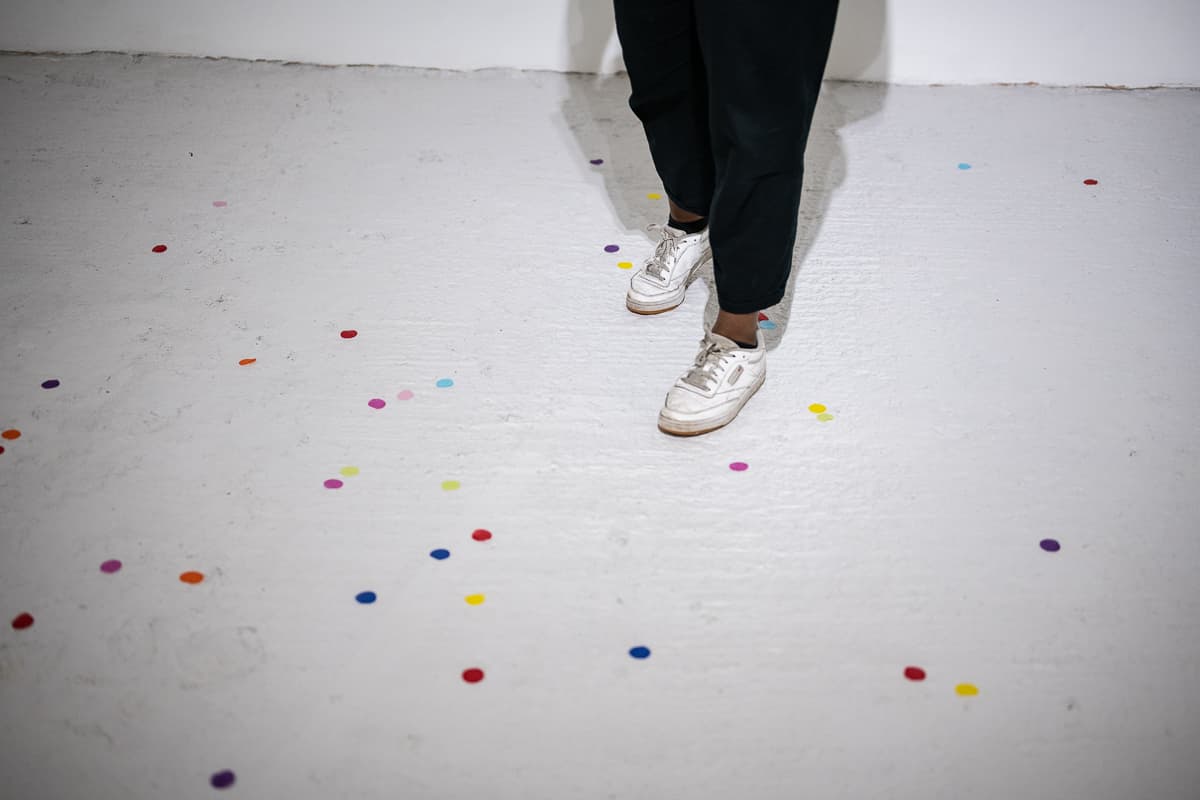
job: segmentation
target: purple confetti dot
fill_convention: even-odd
[[[385,408],[386,404],[384,400],[379,398],[372,398],[368,403],[369,406],[374,409],[380,409]]]
[[[118,572],[123,566],[121,561],[116,559],[105,560],[100,566],[100,570],[104,573],[111,574]]]
[[[599,165],[604,164],[603,159],[597,158],[595,159],[591,159],[589,163],[593,165]]]
[[[235,774],[229,770],[225,770],[212,774],[210,781],[213,788],[220,789],[224,789],[228,788],[234,784],[236,780]]]
[[[336,478],[332,478],[324,481],[324,487],[328,489],[340,489],[344,485],[342,481]]]
[[[749,465],[744,462],[737,461],[729,464],[729,468],[734,471],[743,471],[747,470]]]
[[[1053,539],[1044,539],[1039,544],[1042,549],[1048,552],[1056,552],[1060,550],[1061,546],[1057,540]]]
[[[50,379],[45,381],[40,385],[44,389],[52,389],[60,386],[60,381],[56,379]]]
[[[611,244],[604,247],[605,252],[610,253],[614,253],[619,251],[619,245]]]

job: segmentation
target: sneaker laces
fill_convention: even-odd
[[[717,386],[720,379],[717,373],[724,365],[724,359],[732,352],[717,342],[707,338],[701,341],[701,349],[697,355],[693,366],[681,380],[686,383],[703,391],[709,391]]]
[[[679,243],[680,235],[675,233],[666,226],[658,223],[651,223],[646,229],[652,232],[658,232],[661,238],[652,257],[646,261],[644,268],[645,273],[662,282],[667,282],[670,270],[666,262],[674,257]]]

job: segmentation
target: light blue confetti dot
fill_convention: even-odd
[[[958,169],[963,170],[967,170],[971,169],[971,164],[963,162],[957,165]]]
[[[637,646],[630,649],[629,654],[632,657],[638,659],[647,659],[650,655],[650,649],[644,646]]]
[[[448,388],[454,386],[454,381],[448,378],[439,379],[436,383],[436,386],[440,388]]]
[[[764,320],[759,323],[759,328],[766,330],[772,330],[776,328],[776,324],[772,321],[768,320]]]
[[[450,552],[445,549],[439,548],[431,551],[430,556],[437,560],[444,560],[450,557]]]
[[[356,600],[361,604],[370,604],[375,602],[377,598],[376,593],[372,591],[363,591],[356,595]]]

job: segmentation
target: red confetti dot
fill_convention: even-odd
[[[463,671],[462,678],[465,682],[472,683],[478,683],[484,679],[484,673],[481,669],[475,668],[470,668]]]
[[[1,446],[0,447],[0,454],[1,454],[5,452],[5,448]]]
[[[12,628],[18,630],[29,628],[34,624],[34,619],[32,615],[23,612],[14,618],[11,623]]]
[[[355,338],[359,333],[355,330],[350,329],[341,331],[340,336],[345,339],[350,339]]]
[[[472,532],[472,538],[476,541],[486,541],[492,538],[492,533],[485,529],[478,529]]]
[[[168,249],[166,245],[160,244],[152,247],[152,252],[159,253],[163,253]]]
[[[905,667],[904,676],[911,681],[923,681],[926,677],[926,673],[922,668],[913,666]]]
[[[767,321],[768,319],[767,315],[759,311],[758,316],[758,321]]]
[[[1086,179],[1082,182],[1086,185],[1096,185],[1098,184],[1098,180],[1094,179]]]

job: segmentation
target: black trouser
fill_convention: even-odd
[[[632,86],[630,107],[643,124],[656,169],[670,198],[683,209],[708,218],[719,307],[730,313],[751,313],[780,302],[790,273],[797,226],[805,148],[832,37],[838,0],[614,0],[617,28]]]

